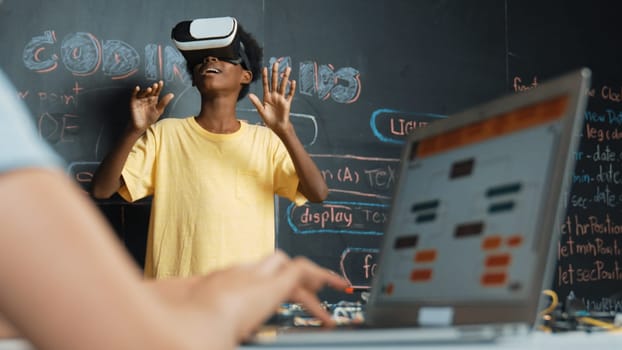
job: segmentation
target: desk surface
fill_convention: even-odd
[[[501,337],[497,342],[475,343],[435,344],[388,344],[366,345],[365,350],[396,349],[441,350],[454,350],[459,349],[480,350],[522,350],[526,349],[545,350],[555,349],[574,350],[585,350],[596,349],[600,350],[609,349],[622,349],[622,332],[618,333],[611,332],[607,333],[602,332],[596,333],[573,332],[553,334],[538,332],[526,335]],[[361,344],[353,344],[351,345],[328,346],[321,347],[305,346],[304,350],[323,349],[333,349],[348,350],[361,349]],[[240,349],[286,349],[289,347],[261,346],[244,346]]]
[[[380,344],[377,346],[365,346],[365,350],[384,349],[450,350],[463,349],[475,350],[477,349],[486,350],[498,350],[502,349],[517,350],[529,349],[542,350],[559,349],[570,350],[585,350],[596,349],[600,350],[615,349],[622,349],[622,332],[618,333],[589,333],[575,332],[551,334],[536,332],[525,336],[509,337],[504,337],[495,343],[475,344],[451,344],[437,345],[405,344],[394,345]],[[4,340],[0,342],[0,350],[35,350],[28,342],[21,340]],[[360,349],[362,345],[331,347],[304,347],[305,350],[336,348],[344,350],[349,350]],[[287,347],[253,346],[244,346],[239,349],[287,349]]]

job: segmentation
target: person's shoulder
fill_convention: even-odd
[[[168,130],[184,127],[190,123],[193,117],[166,117],[159,120],[151,126],[155,131],[159,131]]]
[[[246,124],[245,126],[247,130],[251,133],[252,133],[266,137],[271,137],[276,136],[272,130],[266,126],[262,124],[252,124],[244,122],[242,122]]]
[[[265,147],[268,153],[282,152],[286,152],[285,148],[282,141],[277,134],[273,132],[270,128],[262,124],[247,124],[246,127],[247,132],[246,136],[254,140]]]
[[[180,125],[188,123],[191,118],[194,118],[192,117],[166,117],[156,121],[158,122],[153,125],[166,126],[171,126]]]
[[[36,126],[23,101],[19,99],[14,86],[0,69],[0,126],[0,173],[20,168],[33,167],[58,168],[63,167],[65,164],[59,155],[54,152],[50,146],[43,138],[39,137]]]

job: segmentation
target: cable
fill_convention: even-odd
[[[544,318],[545,317],[550,314],[555,310],[559,303],[559,299],[557,293],[552,290],[546,289],[548,290],[543,290],[542,293],[543,294],[550,296],[552,300],[551,301],[550,305],[539,313],[539,316]]]
[[[603,321],[589,317],[579,317],[576,319],[580,322],[590,325],[599,327],[604,329],[610,332],[622,332],[622,327],[617,326],[612,323]]]

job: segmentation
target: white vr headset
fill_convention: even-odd
[[[203,18],[179,22],[173,29],[171,34],[173,41],[188,63],[191,68],[203,61],[205,57],[210,56],[216,57],[221,60],[236,64],[242,64],[245,69],[251,69],[249,61],[245,51],[244,46],[239,37],[237,20],[232,17],[218,17],[214,18]]]

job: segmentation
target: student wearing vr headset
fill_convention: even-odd
[[[132,119],[119,143],[104,160],[94,176],[92,192],[95,198],[107,198],[117,192],[129,202],[153,195],[145,269],[145,276],[159,278],[201,274],[237,263],[255,261],[275,251],[275,218],[274,195],[284,196],[300,206],[307,201],[322,202],[329,193],[323,176],[302,145],[289,118],[290,110],[297,83],[290,79],[291,68],[287,68],[279,80],[278,62],[272,66],[270,76],[267,67],[261,68],[262,49],[251,35],[242,29],[233,17],[221,17],[180,22],[172,31],[173,40],[186,59],[193,83],[201,95],[200,111],[196,116],[158,120],[174,96],[170,93],[160,97],[164,83],[158,82],[144,89],[135,88],[131,100]],[[236,103],[246,96],[250,85],[262,75],[263,101],[253,94],[248,95],[266,126],[251,125],[236,118]]]

